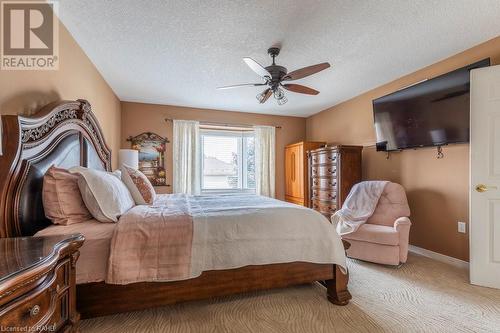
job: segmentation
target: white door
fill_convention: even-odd
[[[470,279],[472,284],[496,288],[500,288],[500,66],[495,66],[477,69],[471,71],[471,129],[470,148],[471,154],[470,205]]]

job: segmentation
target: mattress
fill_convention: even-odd
[[[110,244],[116,224],[114,223],[102,223],[95,220],[90,220],[85,222],[68,225],[52,225],[36,233],[35,236],[43,236],[68,235],[78,233],[82,234],[85,238],[85,242],[80,249],[80,256],[77,262],[76,271],[76,283],[79,284],[104,281],[106,277],[110,248]]]
[[[213,195],[209,196],[159,195],[153,206],[136,206],[122,216],[117,223],[103,223],[93,220],[66,226],[60,225],[53,225],[39,232],[34,236],[64,235],[82,233],[86,239],[80,251],[76,275],[77,284],[106,281],[108,283],[128,283],[148,281],[169,281],[174,280],[157,273],[162,269],[174,263],[170,259],[178,257],[160,255],[163,250],[177,247],[165,246],[151,230],[155,230],[158,223],[154,218],[165,218],[176,202],[181,199],[185,200],[188,207],[199,207],[188,212],[192,220],[192,240],[188,241],[191,248],[188,272],[182,279],[198,277],[203,271],[234,269],[250,265],[262,265],[293,262],[306,262],[322,264],[336,264],[346,269],[346,256],[340,237],[326,218],[316,211],[274,199],[251,195]],[[135,224],[140,232],[132,234],[143,237],[149,231],[151,235],[155,235],[154,242],[147,238],[138,243],[118,242],[129,224]],[[129,272],[131,262],[138,278],[131,281],[117,282],[110,278],[110,267],[119,272]],[[152,261],[156,266],[147,262],[146,258],[157,258]],[[167,219],[164,224],[167,228],[171,221]],[[118,257],[122,260],[111,260]]]

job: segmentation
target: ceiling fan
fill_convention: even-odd
[[[268,49],[268,53],[272,58],[272,65],[265,67],[262,66],[254,60],[248,57],[242,58],[251,69],[265,80],[265,83],[242,84],[220,87],[216,89],[229,89],[242,87],[263,86],[269,86],[264,91],[256,96],[257,100],[262,104],[266,102],[272,94],[279,105],[283,105],[288,101],[282,88],[293,92],[311,95],[318,95],[319,91],[305,86],[286,82],[301,79],[321,71],[330,67],[328,62],[318,64],[302,68],[288,73],[286,68],[275,63],[275,58],[280,54],[280,48],[276,47],[272,47]]]

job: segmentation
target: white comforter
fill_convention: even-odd
[[[207,270],[227,269],[236,268],[248,265],[256,265],[293,262],[298,261],[316,263],[334,263],[346,268],[346,259],[344,249],[340,238],[331,223],[319,213],[311,209],[277,200],[255,195],[207,195],[193,197],[199,204],[201,211],[194,214],[193,219],[193,236],[191,270],[192,276],[196,276]]]

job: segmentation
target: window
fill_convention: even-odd
[[[236,131],[208,130],[206,129],[201,131],[201,155],[202,153],[201,188],[202,192],[255,192],[255,140],[253,131]]]

